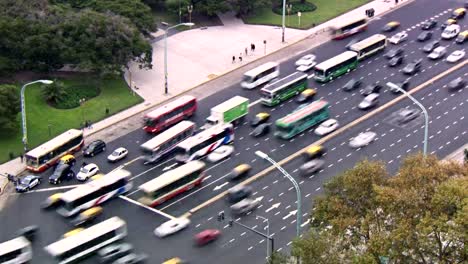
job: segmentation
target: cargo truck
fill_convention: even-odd
[[[249,99],[240,96],[236,96],[232,98],[212,108],[211,107],[210,116],[206,119],[206,123],[200,128],[203,129],[209,128],[216,125],[220,125],[229,123],[233,123],[235,124],[248,114],[249,103]]]

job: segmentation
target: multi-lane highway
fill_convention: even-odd
[[[229,215],[228,205],[223,198],[194,213],[189,228],[168,238],[158,239],[151,233],[155,227],[167,220],[165,217],[122,199],[115,199],[104,206],[104,217],[116,215],[127,221],[129,232],[127,240],[133,243],[138,252],[144,252],[150,256],[152,263],[158,263],[168,258],[178,256],[193,263],[216,263],[222,258],[223,263],[263,263],[266,251],[266,240],[236,225],[230,228],[226,222],[217,222],[217,214],[222,211]],[[404,99],[330,139],[324,145],[329,149],[324,158],[326,166],[318,174],[305,178],[299,177],[297,168],[303,163],[303,159],[294,159],[283,167],[299,182],[303,197],[302,226],[303,230],[307,229],[308,212],[312,209],[312,198],[321,192],[324,182],[364,158],[386,161],[390,172],[394,172],[404,155],[422,150],[424,124],[422,116],[403,126],[396,124],[393,117],[401,108],[416,107],[408,99]],[[218,164],[208,164],[207,176],[201,187],[168,201],[156,208],[170,215],[179,216],[233,186],[226,178],[226,174],[239,163],[247,163],[252,165],[252,176],[270,165],[260,159],[253,153],[259,149],[279,161],[320,139],[309,130],[288,141],[277,139],[270,134],[258,139],[250,137],[251,128],[244,124],[235,129],[234,155]],[[468,99],[465,89],[450,93],[445,86],[451,79],[461,76],[468,80],[466,64],[413,94],[428,110],[430,116],[429,133],[429,152],[442,157],[467,142],[466,128],[468,123],[465,116]],[[275,170],[251,183],[254,190],[253,198],[261,198],[261,204],[252,214],[235,219],[258,230],[264,231],[265,223],[260,219],[255,218],[256,214],[268,218],[277,250],[288,252],[291,241],[295,237],[296,222],[296,195],[291,183]],[[420,32],[418,25],[425,20],[435,17],[441,24],[449,15],[450,10],[459,6],[461,1],[437,1],[419,0],[370,23],[368,31],[358,37],[365,37],[377,33],[384,24],[394,19],[401,22],[401,30],[406,29],[409,35],[409,40],[397,46],[403,47],[406,62],[423,57],[422,71],[410,78],[411,87],[416,87],[454,66],[443,61],[429,61],[421,50],[423,44],[414,41]],[[369,111],[362,111],[356,108],[363,97],[358,91],[349,93],[342,91],[341,87],[352,78],[359,79],[366,85],[377,82],[384,85],[388,81],[396,82],[407,78],[401,72],[402,67],[388,68],[382,53],[360,63],[358,69],[330,83],[318,84],[311,79],[308,85],[317,89],[317,98],[322,98],[330,103],[330,116],[338,120],[341,126],[351,123]],[[11,237],[16,229],[33,223],[41,225],[40,238],[34,245],[34,263],[50,263],[49,259],[41,248],[57,239],[72,226],[54,212],[41,212],[38,204],[53,192],[47,184],[42,184],[42,190],[21,195],[0,213],[1,225],[0,242]],[[258,103],[260,97],[258,90],[246,91],[235,85],[202,100],[194,120],[198,125],[202,124],[211,107],[235,95],[240,95],[250,98],[251,104],[249,116],[265,111],[269,112],[275,120],[293,111],[298,105],[292,100],[269,109]],[[139,185],[174,167],[175,162],[170,159],[152,166],[144,166],[139,159],[125,167],[132,172],[134,185]],[[151,138],[142,131],[134,131],[108,144],[108,152],[119,146],[125,146],[130,152],[127,162],[141,156],[139,145]],[[193,235],[207,228],[219,228],[223,233],[219,240],[203,248],[193,247]],[[311,51],[316,54],[320,61],[344,51],[344,46],[349,40],[338,42],[329,42]],[[377,140],[368,146],[360,149],[351,149],[348,145],[349,139],[367,129],[377,133]],[[106,162],[106,155],[101,154],[92,160],[98,164],[104,173],[116,167]],[[281,76],[286,76],[294,71],[295,57],[281,64]],[[383,105],[399,97],[384,88],[379,105]],[[462,47],[451,41],[442,41],[442,45],[447,47],[449,53]],[[126,198],[135,200],[142,195],[135,188]],[[463,28],[467,28],[467,18],[458,22]],[[440,36],[439,29],[435,29],[435,38]]]

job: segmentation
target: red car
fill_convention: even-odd
[[[221,234],[220,230],[216,229],[207,229],[195,235],[195,239],[196,243],[198,246],[202,246],[213,241],[217,239]]]

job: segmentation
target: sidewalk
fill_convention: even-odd
[[[171,98],[187,92],[201,99],[239,81],[246,71],[268,61],[284,61],[290,57],[308,50],[329,40],[328,27],[348,17],[358,15],[364,15],[366,9],[374,8],[376,17],[393,9],[396,4],[376,0],[308,30],[286,29],[285,35],[286,43],[281,43],[281,28],[272,26],[246,25],[232,13],[220,14],[223,26],[211,27],[204,29],[196,29],[185,31],[172,35],[167,39],[168,47],[168,74],[169,94],[164,96],[164,37],[153,43],[153,70],[140,70],[137,65],[133,64],[125,75],[126,80],[132,88],[137,87],[134,91],[144,98],[144,102],[101,121],[93,124],[93,129],[85,129],[85,136],[87,143],[100,137],[110,141],[131,131],[141,128],[141,119],[145,111]],[[0,173],[10,173],[16,175],[24,171],[25,166],[19,158],[0,165]],[[0,187],[2,191],[7,180],[0,176]],[[250,43],[256,44],[255,53],[250,53]],[[402,6],[414,0],[408,0],[396,6]],[[232,64],[232,56],[236,56],[236,62]],[[248,55],[243,51],[248,47]],[[242,63],[238,58],[242,53]],[[157,37],[165,32],[158,32]],[[263,44],[264,39],[267,44]]]

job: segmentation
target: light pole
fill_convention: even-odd
[[[423,152],[423,156],[427,156],[428,133],[428,131],[429,117],[427,111],[424,106],[407,92],[403,89],[397,85],[391,82],[387,82],[387,86],[391,88],[395,89],[401,92],[411,100],[417,105],[420,107],[425,117],[425,126],[424,133]]]
[[[173,28],[175,28],[179,26],[188,26],[190,27],[194,25],[194,23],[182,23],[175,25],[166,29],[165,33],[164,42],[164,67],[165,85],[165,94],[168,94],[168,78],[167,61],[167,35],[169,30]]]
[[[24,151],[26,154],[27,150],[27,146],[28,142],[27,133],[26,116],[25,101],[25,95],[24,97],[25,88],[29,85],[35,84],[36,83],[51,84],[54,82],[50,80],[36,80],[38,81],[29,82],[22,86],[21,91],[21,103],[22,123],[22,127],[23,137],[22,139],[24,147]]]
[[[193,5],[189,5],[188,7],[187,5],[187,9],[189,14],[189,23],[191,23],[191,16],[193,9]]]
[[[283,0],[282,13],[282,43],[286,42],[285,41],[285,21],[286,5],[286,0]]]
[[[296,191],[297,197],[297,210],[296,214],[297,218],[296,222],[297,226],[296,229],[298,238],[300,235],[301,219],[302,215],[301,210],[301,194],[299,186],[292,176],[288,173],[278,164],[266,154],[261,151],[255,151],[255,154],[259,157],[268,161],[269,162],[287,177],[292,183],[293,184]]]
[[[270,228],[269,221],[267,218],[257,215],[256,214],[256,219],[260,218],[263,219],[264,223],[266,220],[267,226],[266,225],[267,230],[267,234],[268,238],[270,238],[270,231],[269,226]],[[269,241],[270,239],[267,239],[267,244],[266,242],[267,248],[266,253],[267,251],[267,257],[270,257],[269,248]]]
[[[289,19],[290,21],[290,13],[292,9],[292,4],[287,4],[288,17],[287,22],[288,20],[287,25],[290,26]]]

